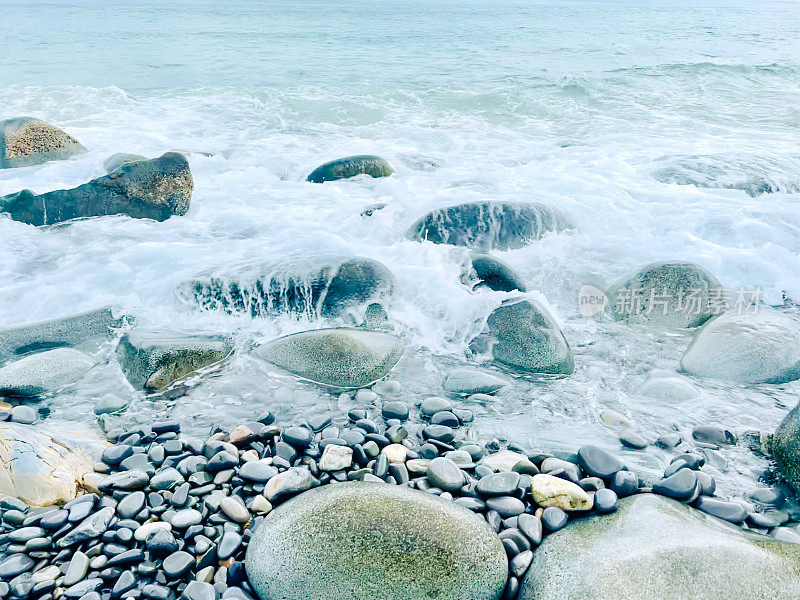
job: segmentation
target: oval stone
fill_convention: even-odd
[[[363,482],[349,482],[313,489],[281,505],[266,517],[251,539],[245,560],[245,567],[253,588],[262,599],[277,598],[284,600],[406,600],[410,598],[418,600],[498,600],[505,587],[508,565],[503,545],[483,519],[462,507],[432,495],[405,487]]]

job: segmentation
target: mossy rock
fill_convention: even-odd
[[[273,510],[264,520],[251,539],[245,559],[245,566],[251,585],[262,599],[306,600],[498,600],[506,583],[508,565],[506,555],[499,538],[481,517],[454,503],[411,488],[378,483],[348,482],[323,486],[306,492]]]
[[[77,140],[60,129],[41,120],[30,117],[19,117],[0,122],[0,168],[14,168],[35,165],[50,161],[67,159],[85,152],[86,148]]]
[[[327,162],[317,168],[307,177],[307,181],[314,183],[320,183],[353,177],[358,175],[365,174],[374,178],[389,177],[394,171],[386,160],[378,156],[370,155],[356,155]]]

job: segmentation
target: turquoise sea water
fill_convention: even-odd
[[[649,261],[672,259],[696,261],[714,272],[726,287],[760,287],[770,305],[800,297],[800,2],[581,1],[387,2],[5,1],[0,5],[0,119],[27,114],[54,122],[81,140],[90,152],[74,160],[0,172],[0,196],[26,187],[38,192],[75,185],[102,174],[102,161],[116,151],[154,156],[171,149],[189,152],[196,188],[188,216],[159,224],[114,216],[41,231],[0,218],[0,325],[12,325],[114,303],[138,315],[143,325],[236,334],[241,344],[313,326],[290,319],[254,320],[195,313],[177,300],[175,286],[200,271],[225,271],[240,261],[282,263],[300,258],[363,255],[383,261],[396,275],[402,293],[391,319],[414,350],[397,371],[411,400],[437,391],[442,371],[464,359],[466,345],[505,294],[469,294],[459,281],[464,250],[405,241],[402,234],[415,219],[431,208],[480,199],[545,202],[566,211],[578,229],[499,256],[515,267],[560,320],[576,354],[577,372],[568,380],[546,384],[519,382],[479,411],[475,433],[512,437],[537,445],[572,449],[586,439],[617,449],[615,436],[599,418],[603,408],[625,413],[648,435],[714,421],[735,428],[772,430],[797,397],[798,386],[736,386],[701,380],[702,399],[672,403],[642,398],[634,390],[655,371],[674,373],[689,335],[661,336],[617,325],[583,320],[577,312],[576,292],[585,282],[602,286]],[[263,404],[280,403],[287,418],[336,407],[340,399],[267,375],[258,360],[243,354],[227,375],[175,404],[175,415],[201,423],[242,420]],[[90,410],[98,394],[133,394],[119,379],[110,347],[100,350],[96,375],[56,398],[51,419],[94,421]],[[380,153],[397,169],[394,178],[319,185],[304,183],[306,174],[325,160],[356,153]],[[732,487],[752,485],[765,463],[736,448],[721,481]],[[377,201],[389,206],[367,220],[359,213]],[[127,418],[145,418],[150,405],[137,401]]]

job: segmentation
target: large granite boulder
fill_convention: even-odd
[[[307,182],[320,183],[353,177],[361,174],[365,174],[375,178],[389,177],[394,171],[385,159],[372,155],[356,155],[327,162],[316,168],[307,178]]]
[[[368,386],[386,376],[402,356],[403,344],[397,336],[385,332],[356,328],[333,328],[301,332],[275,339],[258,349],[258,354],[268,361],[302,378],[318,383],[340,388],[359,388]]]
[[[505,585],[508,566],[506,555],[500,540],[481,517],[454,503],[411,488],[378,483],[348,482],[324,486],[308,491],[280,506],[267,515],[251,539],[245,559],[245,567],[251,584],[261,599],[305,600],[499,600]]]
[[[92,341],[101,343],[111,336],[130,319],[126,317],[115,317],[110,307],[104,307],[92,311],[60,318],[0,330],[0,361],[27,354],[67,346],[82,346]]]
[[[86,148],[74,138],[58,128],[41,120],[30,117],[17,117],[0,122],[0,168],[14,168],[40,164],[48,161],[65,159],[86,152]]]
[[[422,217],[408,229],[407,235],[411,240],[428,241],[435,243],[457,245],[479,250],[520,248],[550,232],[559,232],[572,226],[569,219],[557,210],[541,203],[517,203],[497,201],[483,201],[462,204],[432,211]]]
[[[37,226],[47,225],[79,218],[122,214],[136,218],[145,218],[163,221],[174,215],[184,215],[188,211],[193,187],[193,181],[187,159],[181,153],[169,152],[157,158],[124,164],[109,174],[72,189],[54,191],[38,195],[26,190],[0,198],[0,212],[9,213],[12,219]]]
[[[244,268],[232,276],[211,276],[197,278],[182,285],[178,292],[182,298],[207,310],[219,310],[230,313],[245,313],[255,317],[274,315],[283,312],[299,314],[312,319],[337,317],[352,309],[365,307],[371,304],[389,305],[396,291],[397,285],[394,276],[382,263],[368,258],[357,257],[347,260],[335,260],[305,264],[295,264],[275,266],[265,265]]]
[[[569,375],[574,371],[574,361],[571,349],[559,326],[546,309],[532,299],[510,300],[494,310],[488,318],[486,330],[471,343],[471,348],[478,353],[490,352],[495,360],[513,369],[524,373]]]
[[[772,437],[770,446],[777,463],[782,472],[795,489],[800,490],[800,403],[790,411],[779,426]]]
[[[698,326],[727,308],[722,286],[715,276],[701,266],[691,263],[674,261],[647,264],[635,273],[616,282],[608,291],[609,303],[614,318],[632,324],[643,324],[663,328],[685,328]]]
[[[776,311],[762,308],[755,314],[726,313],[710,321],[697,331],[691,344],[681,359],[681,366],[684,371],[694,375],[744,383],[782,383],[800,379],[800,321]]]
[[[494,291],[510,292],[515,291],[526,292],[527,288],[525,282],[510,265],[495,257],[486,254],[474,253],[471,258],[471,268],[464,278],[467,284],[477,281],[475,288],[487,288]]]
[[[693,599],[712,600],[754,599],[791,600],[800,597],[800,544],[794,544],[747,532],[682,504],[662,497],[646,494],[622,500],[615,514],[596,516],[575,521],[562,530],[548,536],[535,551],[533,561],[521,586],[519,600],[581,599],[586,600],[689,600]]]
[[[233,347],[229,340],[217,336],[189,335],[179,333],[157,332],[134,329],[121,338],[116,351],[122,370],[133,387],[138,389],[155,390],[166,388],[175,381],[182,379],[199,370],[219,363],[231,354]]]
[[[93,439],[78,440],[44,432],[39,428],[4,422],[0,427],[0,495],[15,496],[30,505],[48,506],[73,500],[83,488],[92,488],[89,482],[93,474],[93,466],[103,448],[103,443]]]
[[[78,381],[95,365],[95,361],[85,353],[69,348],[57,348],[55,349],[29,355],[9,363],[0,368],[0,395],[26,397],[42,395],[54,391]]]

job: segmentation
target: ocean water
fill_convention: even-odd
[[[497,255],[513,266],[559,320],[576,355],[577,372],[568,379],[542,382],[513,378],[493,403],[476,407],[475,437],[496,436],[550,449],[573,450],[591,440],[648,469],[659,470],[667,454],[623,452],[601,413],[608,409],[622,413],[650,438],[674,430],[688,435],[693,425],[718,423],[738,431],[772,431],[797,400],[798,384],[750,386],[692,379],[699,396],[690,400],[651,399],[636,392],[653,373],[675,374],[690,333],[665,334],[579,316],[576,291],[584,284],[602,286],[650,261],[678,259],[701,263],[730,288],[760,288],[766,305],[800,299],[800,3],[793,1],[438,1],[373,2],[187,1],[4,0],[0,6],[0,119],[29,114],[55,123],[80,140],[90,151],[75,159],[0,172],[0,196],[26,187],[39,192],[78,185],[103,174],[102,161],[116,151],[155,156],[172,149],[188,153],[196,186],[188,215],[161,223],[110,216],[41,230],[0,217],[0,326],[10,326],[113,304],[135,315],[143,326],[234,335],[242,351],[224,373],[198,382],[167,405],[136,396],[121,379],[111,343],[97,351],[98,367],[84,380],[47,400],[51,426],[96,425],[91,409],[98,396],[123,395],[133,403],[118,422],[144,421],[165,410],[197,428],[216,422],[232,424],[268,407],[287,419],[348,407],[355,402],[273,372],[246,349],[260,340],[320,325],[288,317],[255,319],[194,311],[175,292],[181,282],[201,272],[228,273],[238,262],[282,264],[300,260],[367,255],[384,263],[396,276],[401,294],[389,316],[410,347],[395,373],[409,402],[437,392],[446,369],[470,361],[466,346],[507,293],[470,293],[459,281],[466,250],[404,240],[406,228],[429,209],[475,200],[537,201],[560,208],[577,228]],[[356,153],[380,154],[397,169],[390,179],[363,178],[321,185],[306,183],[305,176],[323,161]],[[754,487],[768,463],[742,445],[725,450],[714,471],[724,491],[740,493]],[[365,219],[360,212],[378,202],[388,206]]]

